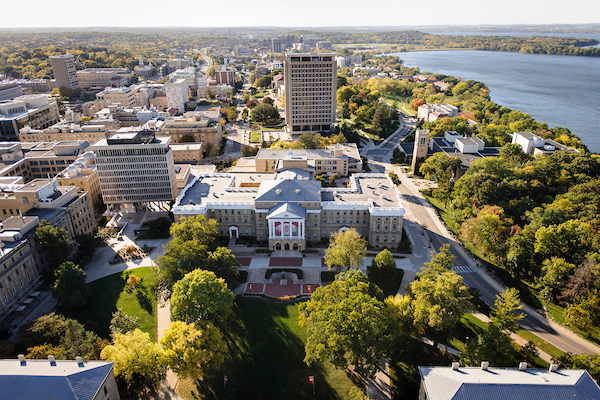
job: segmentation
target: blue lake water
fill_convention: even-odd
[[[440,73],[484,82],[490,90],[490,98],[498,104],[527,113],[540,122],[546,122],[551,127],[559,126],[568,128],[575,134],[579,136],[592,152],[600,153],[600,57],[580,57],[480,51],[426,51],[394,53],[409,67],[418,66],[422,72]],[[600,35],[578,34],[576,36],[600,38]]]

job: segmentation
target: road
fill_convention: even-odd
[[[432,250],[438,251],[445,244],[450,244],[450,251],[454,255],[455,271],[461,276],[467,286],[477,288],[481,292],[482,298],[488,305],[494,305],[495,296],[504,288],[476,265],[468,252],[457,242],[443,225],[430,204],[422,195],[407,176],[397,168],[397,173],[403,183],[398,187],[402,195],[407,213],[407,219],[415,221],[421,226],[423,236],[428,239]],[[595,353],[600,351],[598,347],[580,338],[565,328],[561,327],[537,313],[528,307],[524,307],[527,316],[518,324],[522,327],[562,350],[578,354],[585,353]]]

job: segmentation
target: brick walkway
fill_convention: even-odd
[[[302,264],[303,258],[291,258],[277,257],[273,257],[271,258],[270,259],[269,266],[280,267],[302,267]]]

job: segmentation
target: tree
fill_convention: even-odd
[[[206,368],[219,368],[224,361],[224,357],[228,349],[221,333],[215,326],[210,323],[206,323],[201,326],[192,323],[188,324],[180,321],[176,321],[171,323],[160,340],[165,352],[164,354],[165,362],[174,372],[180,376],[189,376],[197,378],[202,377],[202,370]]]
[[[73,359],[77,356],[81,356],[88,359],[97,359],[99,355],[98,350],[99,339],[95,333],[85,330],[82,324],[77,321],[52,312],[53,313],[37,318],[28,329],[25,336],[25,344],[32,355],[37,358],[47,358],[45,351],[53,350],[51,354],[60,359]]]
[[[426,104],[426,102],[424,99],[420,98],[418,99],[414,99],[412,102],[410,107],[415,111],[417,111],[419,107],[420,106]]]
[[[309,366],[314,362],[329,360],[338,368],[345,368],[350,364],[354,365],[358,373],[371,378],[379,368],[379,361],[389,350],[390,345],[389,322],[385,312],[385,305],[380,301],[369,294],[370,288],[363,273],[359,271],[352,271],[344,280],[338,278],[330,285],[318,288],[312,295],[310,301],[300,304],[300,325],[306,326],[308,335],[305,348],[305,361]]]
[[[215,158],[219,156],[220,154],[220,148],[217,144],[213,144],[210,148],[208,154],[208,158]]]
[[[329,269],[334,268],[339,271],[345,268],[359,268],[363,262],[366,254],[366,242],[354,228],[344,231],[339,230],[332,235],[330,239],[330,243],[328,248],[325,252],[325,262]]]
[[[187,274],[173,286],[173,292],[171,296],[171,312],[173,320],[187,322],[197,322],[208,319],[218,324],[221,321],[225,320],[232,312],[234,295],[227,287],[225,281],[221,278],[217,278],[213,272],[197,269]]]
[[[117,334],[124,334],[133,330],[139,327],[139,318],[130,316],[124,312],[120,307],[112,315],[110,324],[111,338],[114,340]]]
[[[262,99],[262,103],[273,105],[274,105],[274,101],[271,97],[267,96],[266,96]]]
[[[188,273],[196,269],[205,267],[209,264],[208,261],[210,249],[214,246],[215,239],[218,232],[216,220],[212,219],[208,220],[202,215],[191,217],[183,218],[177,223],[171,225],[170,232],[173,238],[168,244],[163,256],[159,257],[157,261],[158,269],[158,279],[160,291],[164,299],[169,298],[173,285]]]
[[[246,102],[246,108],[251,109],[251,110],[256,107],[259,103],[257,99],[251,99],[247,101]]]
[[[368,273],[369,281],[373,283],[383,290],[386,295],[393,295],[396,293],[388,293],[392,290],[388,289],[391,283],[395,282],[398,272],[396,265],[396,260],[388,249],[384,249],[376,255],[372,263],[368,268]],[[397,286],[396,288],[392,288],[397,294]]]
[[[249,112],[247,107],[242,110],[242,118],[244,121],[245,122],[247,120]]]
[[[419,171],[428,179],[435,179],[438,184],[442,187],[448,187],[457,170],[461,164],[460,158],[456,157],[451,157],[443,152],[437,152],[426,159],[424,163],[420,166]]]
[[[431,330],[434,334],[434,349],[436,348],[441,336],[450,333],[458,324],[463,314],[472,308],[469,291],[463,283],[462,278],[450,269],[452,265],[452,256],[449,251],[449,246],[444,245],[436,256],[432,252],[432,259],[421,272],[417,274],[418,279],[412,282],[411,291],[413,299],[412,304],[414,312],[414,322],[420,334],[425,334]]]
[[[127,393],[132,394],[140,390],[145,386],[154,387],[162,380],[166,377],[166,366],[164,358],[164,350],[159,344],[152,341],[148,333],[136,329],[124,334],[117,334],[112,345],[106,346],[101,353],[101,359],[114,361],[114,372],[115,376],[122,387]]]
[[[542,287],[541,294],[546,300],[547,303],[556,299],[557,296],[563,287],[569,275],[575,271],[576,266],[559,257],[553,257],[550,259],[544,260],[542,268],[542,276],[540,282]]]
[[[307,132],[300,135],[297,140],[303,149],[318,149],[323,148],[322,142],[324,138],[320,134],[312,132]]]
[[[53,271],[67,259],[70,254],[71,250],[69,243],[69,236],[67,232],[64,228],[57,228],[50,225],[45,220],[41,220],[37,228],[35,234],[35,239],[36,243],[46,259],[50,270]]]
[[[501,262],[505,261],[506,253],[506,242],[509,237],[513,223],[512,219],[506,216],[503,209],[498,206],[484,206],[483,209],[479,210],[476,217],[470,219],[464,222],[461,227],[460,234],[461,238],[483,253],[488,255],[491,260]]]
[[[261,123],[272,121],[280,118],[280,114],[276,107],[267,103],[260,103],[252,109],[251,116],[252,120],[256,122]]]
[[[240,151],[243,157],[251,157],[256,155],[258,151],[258,149],[253,146],[247,145],[243,145]]]
[[[525,315],[522,313],[516,313],[524,307],[520,303],[517,289],[513,288],[507,288],[495,297],[494,308],[490,310],[490,318],[494,324],[496,324],[501,330],[516,330],[516,321],[523,319]]]
[[[208,263],[208,270],[214,272],[217,277],[222,278],[227,282],[230,287],[234,287],[239,274],[238,268],[240,265],[233,253],[226,247],[218,247],[216,250],[210,253]]]
[[[519,352],[511,338],[498,327],[493,324],[488,324],[488,329],[483,332],[476,337],[467,341],[465,349],[460,358],[461,364],[468,366],[476,366],[480,365],[482,361],[488,361],[491,365],[498,366],[511,366],[516,364],[520,357]]]
[[[247,103],[250,98],[249,94],[246,91],[243,96],[242,101],[245,103]]]
[[[90,291],[86,284],[86,274],[79,266],[69,261],[61,264],[55,272],[55,282],[53,288],[53,296],[64,306],[68,308],[81,308],[86,304],[90,295]]]
[[[228,109],[227,110],[227,118],[228,122],[235,122],[237,118],[238,114],[237,108],[233,106]]]

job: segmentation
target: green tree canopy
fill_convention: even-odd
[[[164,349],[157,343],[151,341],[149,334],[136,329],[124,334],[116,334],[113,344],[105,347],[101,353],[101,359],[114,361],[114,374],[121,386],[127,393],[131,394],[135,393],[145,386],[150,387],[154,387],[162,380],[166,377],[166,365],[164,357]]]
[[[124,312],[120,307],[112,315],[110,324],[111,338],[114,340],[117,334],[124,334],[137,328],[139,328],[139,318],[137,317],[130,316]]]
[[[50,270],[53,271],[60,265],[67,260],[70,254],[71,250],[69,243],[69,236],[67,231],[63,228],[57,228],[50,225],[45,220],[41,220],[36,230],[35,235],[36,243],[47,261]]]
[[[344,231],[339,230],[331,236],[329,246],[325,252],[325,262],[329,269],[333,268],[339,271],[344,268],[359,268],[363,262],[366,254],[366,242],[354,228]]]
[[[520,303],[520,301],[517,288],[507,288],[495,297],[494,308],[490,310],[490,318],[494,324],[496,324],[501,330],[516,330],[516,321],[523,319],[526,316],[522,313],[516,313],[524,307]]]
[[[181,376],[202,377],[204,368],[218,368],[224,362],[224,356],[228,349],[220,331],[210,323],[206,323],[200,326],[193,323],[188,324],[180,321],[176,321],[171,323],[161,339],[160,344],[164,347],[165,351],[164,355],[166,364],[176,373]]]
[[[171,311],[172,319],[178,321],[183,321],[189,323],[204,320],[210,320],[218,324],[232,314],[234,294],[227,287],[225,281],[221,278],[217,278],[213,272],[198,269],[187,274],[173,286],[173,292],[171,296]]]
[[[352,271],[350,275],[344,275],[344,279],[337,279],[330,285],[318,288],[312,295],[310,300],[300,305],[300,323],[307,328],[306,354],[305,362],[310,365],[315,362],[329,360],[338,368],[345,368],[350,364],[355,365],[358,372],[368,377],[372,377],[379,368],[379,361],[390,349],[389,321],[385,312],[385,304],[369,294],[370,289],[365,276],[359,271]]]
[[[281,117],[276,107],[270,104],[266,103],[260,103],[254,107],[251,112],[251,117],[254,122],[261,123],[277,120]]]
[[[451,157],[443,152],[437,152],[426,159],[419,169],[420,173],[424,175],[428,179],[435,179],[440,186],[447,187],[461,165],[461,160],[457,157]]]
[[[218,231],[216,220],[212,219],[208,220],[202,215],[186,218],[182,218],[178,223],[171,225],[170,232],[173,238],[168,244],[163,256],[159,257],[157,261],[159,287],[164,298],[168,298],[174,284],[181,279],[186,274],[198,268],[202,268],[207,265],[210,251],[214,245],[216,236]]]
[[[493,324],[489,324],[487,329],[476,337],[467,341],[465,349],[460,358],[461,363],[466,366],[479,366],[482,361],[487,361],[494,366],[514,366],[520,359],[520,353],[511,338],[498,327]]]
[[[418,279],[412,282],[410,291],[413,299],[412,304],[415,325],[421,334],[434,333],[434,348],[436,348],[441,336],[451,333],[457,326],[463,314],[472,308],[468,289],[463,283],[462,278],[450,269],[452,257],[448,247],[444,246],[437,255],[433,255],[431,260],[418,275]]]
[[[78,266],[68,260],[59,266],[55,273],[55,281],[52,292],[54,297],[64,306],[68,308],[80,308],[86,305],[91,294],[86,282],[86,273]]]

